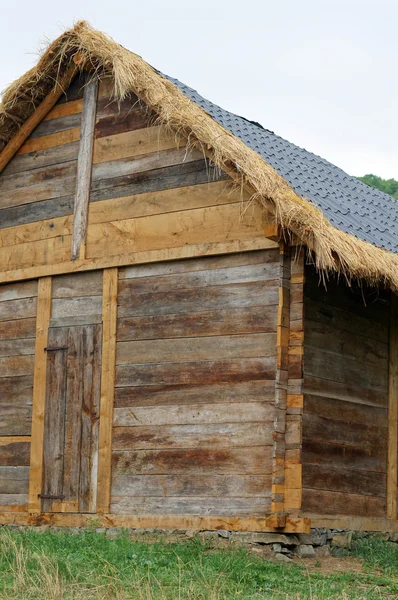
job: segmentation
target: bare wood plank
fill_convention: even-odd
[[[186,311],[182,313],[151,316],[153,315],[118,318],[117,338],[120,342],[143,339],[176,338],[232,335],[276,332],[277,311],[271,306],[253,306],[233,309],[194,312]]]
[[[136,475],[174,475],[203,474],[204,468],[207,475],[235,474],[262,475],[270,475],[272,468],[272,446],[252,446],[254,447],[228,448],[203,448],[165,449],[113,452],[112,457],[112,472],[115,477],[128,477]]]
[[[62,167],[67,174],[63,176],[24,187],[17,188],[10,191],[4,191],[0,192],[0,209],[6,209],[18,206],[70,195],[74,192],[76,181],[76,167],[74,162],[72,163],[66,163]]]
[[[65,434],[63,454],[64,460],[63,494],[65,497],[64,501],[69,505],[68,512],[78,511],[80,467],[82,455],[81,451],[82,445],[82,417],[84,386],[84,379],[82,371],[84,358],[83,351],[83,327],[71,327],[68,331],[68,356],[67,360],[68,378],[68,383],[66,397]]]
[[[22,145],[18,152],[18,156],[25,154],[48,149],[56,146],[60,146],[73,143],[80,139],[80,127],[74,128],[37,138],[29,139]]]
[[[61,275],[53,278],[53,299],[82,297],[87,296],[102,296],[102,271],[92,271],[94,272],[77,273],[70,275]]]
[[[274,382],[270,380],[249,381],[226,383],[217,383],[209,385],[202,383],[195,385],[150,385],[146,386],[115,388],[115,408],[133,407],[158,406],[201,404],[214,404],[250,402],[274,402],[275,397]]]
[[[11,285],[6,285],[0,286],[0,302],[25,298],[37,297],[37,292],[38,286],[37,281],[30,281]]]
[[[112,435],[115,376],[117,309],[118,279],[118,270],[114,268],[104,271],[103,278],[103,306],[102,310],[103,320],[101,391],[99,436],[98,453],[98,480],[97,503],[97,512],[104,513],[109,512],[111,488]]]
[[[389,368],[388,412],[388,454],[387,477],[387,517],[393,519],[397,519],[397,496],[398,474],[398,462],[397,458],[398,446],[398,299],[395,294],[391,294],[390,329]]]
[[[387,426],[387,409],[366,405],[362,405],[358,403],[340,400],[319,396],[313,396],[306,393],[304,403],[304,410],[306,414],[312,414],[320,417],[343,421],[347,423],[351,422],[356,423],[362,423],[365,425],[371,424],[380,427],[383,431]]]
[[[51,237],[51,231],[53,224],[55,229],[61,229],[57,235],[63,235],[66,233],[71,233],[73,207],[74,199],[72,195],[68,195],[63,197],[31,203],[13,207],[2,209],[0,213],[1,219],[0,223],[1,239],[4,239],[4,245],[12,245],[12,243],[19,243],[36,239],[42,239],[46,237]],[[62,230],[62,226],[67,228],[67,232]],[[42,235],[43,231],[49,235]]]
[[[372,423],[363,423],[347,422],[304,413],[303,416],[303,426],[306,438],[314,440],[322,440],[325,442],[344,444],[348,446],[363,446],[369,451],[376,451],[377,448],[386,449],[387,441],[387,428],[382,428]]]
[[[55,146],[36,151],[29,153],[16,155],[8,164],[4,170],[2,175],[9,175],[38,168],[59,164],[77,159],[79,146],[79,141],[69,143],[59,146]]]
[[[216,270],[216,271],[244,266],[249,268],[253,265],[263,264],[265,269],[265,264],[279,262],[279,253],[276,247],[270,249],[247,252],[222,256],[206,256],[198,258],[192,258],[179,261],[160,262],[155,264],[137,264],[120,269],[119,274],[120,286],[123,290],[123,280],[127,279],[148,278],[154,277],[158,280],[169,275],[174,276],[187,273],[194,273],[202,271]],[[208,184],[202,192],[204,195],[210,186],[224,185],[226,182],[218,182],[214,184]],[[191,188],[186,188],[188,195],[191,195],[198,186]],[[175,277],[173,281],[178,281]]]
[[[263,208],[258,204],[254,205],[242,215],[242,207],[237,203],[199,209],[187,210],[165,214],[91,225],[87,232],[87,258],[93,258],[106,254],[120,254],[125,252],[151,250],[182,246],[189,244],[217,242],[236,239],[240,240],[249,239],[263,234],[266,224],[266,217]]]
[[[69,257],[69,251],[71,239],[71,235],[66,235],[33,242],[20,244],[4,248],[0,248],[0,264],[2,268],[6,273],[13,272],[15,273],[14,269],[27,268],[40,268],[39,265],[52,265],[67,261]]]
[[[0,358],[0,378],[5,377],[7,378],[12,377],[16,377],[28,375],[32,375],[34,370],[34,356],[8,356]]]
[[[9,493],[0,494],[0,502],[3,507],[7,505],[12,506],[24,506],[26,511],[26,507],[28,500],[28,494],[21,494],[17,493],[15,494]]]
[[[0,272],[0,283],[5,283],[47,276],[109,268],[136,264],[175,260],[200,256],[207,256],[240,252],[244,252],[262,249],[275,248],[276,243],[262,235],[246,240],[237,240],[222,242],[187,245],[176,248],[168,248],[156,251],[140,252],[128,252],[120,255],[110,256],[106,254],[97,259],[79,259],[75,261],[66,260],[62,263],[54,263],[5,271]],[[67,244],[71,241],[65,238]]]
[[[206,404],[175,406],[134,407],[114,408],[114,427],[127,426],[138,426],[198,424],[257,422],[272,422],[274,415],[273,407],[270,403],[260,402],[242,402],[242,404]]]
[[[69,85],[76,73],[76,64],[66,70],[64,75],[56,82],[54,88],[46,97],[32,114],[25,122],[2,151],[0,155],[0,173],[32,132],[37,125],[48,113],[53,107],[64,91]]]
[[[177,137],[171,133],[166,131],[163,126],[154,126],[100,138],[95,140],[93,162],[96,164],[129,157],[155,153],[164,150],[177,147]]]
[[[145,173],[152,170],[165,168],[177,165],[185,164],[203,159],[203,154],[196,150],[191,150],[173,148],[163,151],[136,157],[120,159],[94,165],[92,169],[92,176],[91,191],[102,190],[127,185],[136,179],[137,173]]]
[[[112,483],[112,496],[135,496],[140,497],[144,496],[157,497],[192,496],[213,497],[217,498],[224,497],[232,498],[237,497],[269,497],[271,488],[271,475],[218,475],[210,474],[205,473],[192,475],[148,475],[114,476]],[[0,491],[1,489],[1,478],[2,472],[0,467]]]
[[[5,301],[0,303],[0,321],[12,321],[16,319],[25,319],[33,317],[36,317],[37,303],[36,297],[31,297],[29,298],[25,298]]]
[[[6,340],[0,341],[0,357],[14,356],[25,355],[34,355],[35,349],[35,341],[33,337],[29,339],[16,339]]]
[[[315,396],[319,396],[344,401],[371,406],[387,408],[387,403],[388,399],[385,390],[373,390],[361,386],[331,381],[325,379],[313,377],[305,374],[304,381],[304,389],[305,393]]]
[[[35,129],[31,134],[30,139],[38,138],[39,137],[68,130],[80,126],[81,122],[81,114],[77,113],[71,113],[64,116],[55,117],[50,120],[43,120]],[[62,106],[68,106],[66,104]]]
[[[159,275],[155,277],[139,277],[127,279],[120,280],[120,294],[129,294],[157,292],[162,292],[181,289],[188,289],[196,287],[204,287],[260,281],[278,280],[279,265],[275,262],[271,262],[264,264],[245,264],[241,266],[226,266],[225,268],[197,270],[192,272],[164,275]]]
[[[310,490],[303,488],[303,511],[320,514],[339,515],[349,515],[369,517],[384,517],[386,509],[386,503],[385,499],[378,497],[356,494],[317,490]]]
[[[83,391],[81,443],[79,490],[79,512],[96,512],[98,473],[98,447],[99,433],[101,364],[101,345],[102,329],[101,325],[84,327],[83,334],[83,356],[82,367]]]
[[[53,107],[43,120],[46,121],[63,117],[74,114],[82,113],[83,103],[83,99],[78,99],[59,104]]]
[[[355,469],[355,464],[350,468],[341,468],[340,465],[314,465],[306,463],[303,469],[303,487],[309,489],[315,489],[338,492],[349,494],[358,494],[385,498],[386,492],[386,474],[366,471],[360,471]]]
[[[27,494],[29,485],[29,466],[0,466],[0,495],[5,494]]]
[[[53,299],[52,304],[52,316],[50,324],[51,327],[81,325],[85,325],[97,323],[101,323],[102,318],[101,314],[102,308],[102,296],[83,296],[81,297],[72,297]]]
[[[0,378],[0,405],[9,403],[21,405],[26,404],[32,404],[33,392],[33,372],[32,375],[18,377],[4,378]]]
[[[304,437],[303,442],[303,464],[331,465],[332,464],[339,465],[343,468],[350,468],[354,463],[356,470],[378,472],[386,472],[387,468],[387,453],[386,448],[374,447],[371,453],[366,445],[359,445],[353,446],[342,443],[328,442],[321,440],[314,440]],[[306,428],[304,428],[304,435],[306,432]]]
[[[30,460],[30,444],[31,440],[30,436],[5,436],[0,438],[0,465],[5,466],[29,466]]]
[[[137,516],[107,514],[98,516],[100,526],[109,527],[167,529],[178,529],[182,530],[193,529],[198,531],[223,529],[240,531],[302,533],[310,533],[310,520],[306,518],[295,518],[287,517],[285,525],[282,529],[276,515],[272,515],[257,517],[230,517],[226,515],[221,517],[214,516],[158,515],[149,516],[145,515]],[[38,515],[17,511],[0,512],[0,523],[11,525],[43,525],[77,527],[84,527],[92,523],[92,514],[79,514],[45,513]],[[393,521],[372,519],[373,524],[378,521],[378,527],[384,527],[383,531],[390,530],[388,525],[393,525]]]
[[[115,427],[113,431],[113,451],[148,449],[173,448],[222,448],[272,445],[272,423],[258,423],[231,423],[188,425],[151,426],[125,427]]]
[[[25,436],[30,434],[31,430],[32,409],[29,404],[13,404],[1,403],[0,436]]]
[[[119,342],[117,344],[116,365],[172,362],[183,361],[219,360],[267,356],[276,356],[276,333],[265,333],[263,334],[199,337]]]
[[[47,352],[46,385],[45,416],[43,454],[43,493],[53,495],[63,495],[64,462],[64,448],[66,409],[67,372],[67,361],[68,353],[64,350]],[[48,343],[50,347],[68,347],[68,329],[60,329],[49,330]],[[53,499],[42,499],[42,509],[45,513],[53,508]]]
[[[162,292],[154,292],[138,294],[119,294],[119,317],[154,316],[194,312],[206,312],[216,310],[223,310],[256,306],[276,307],[278,303],[278,289],[276,281],[262,281],[237,284],[229,284],[225,286],[210,286],[206,288],[196,288]]]
[[[76,161],[71,161],[42,168],[37,168],[33,170],[29,170],[18,174],[4,175],[0,178],[0,192],[8,192],[9,194],[5,195],[5,202],[7,206],[7,198],[12,197],[12,192],[23,189],[25,194],[29,194],[31,188],[34,191],[41,188],[32,187],[45,183],[49,183],[69,177],[76,173]]]
[[[30,470],[29,497],[29,512],[40,512],[41,503],[38,495],[41,491],[43,467],[44,418],[45,408],[46,380],[46,372],[47,358],[44,349],[47,345],[48,337],[48,331],[51,314],[51,278],[47,277],[39,280],[38,289],[37,317],[36,326],[36,342],[34,372],[32,419],[31,457]]]
[[[123,514],[130,515],[147,513],[155,515],[170,514],[203,515],[214,515],[239,516],[249,515],[258,517],[270,512],[271,504],[270,499],[266,498],[229,498],[221,497],[217,498],[195,497],[165,497],[161,498],[151,497],[140,497],[112,496],[111,511],[116,514]]]
[[[98,80],[93,80],[85,86],[84,94],[82,120],[77,172],[77,184],[75,197],[74,216],[74,222],[72,239],[71,258],[73,260],[79,257],[84,258],[84,253],[83,246],[85,245],[87,224],[88,206],[91,181],[91,174],[93,155],[94,135],[97,95],[98,95]]]
[[[104,103],[98,103],[98,109],[102,111],[98,116],[96,124],[95,133],[95,139],[144,128],[150,124],[151,116],[147,110],[134,105],[130,99],[126,107],[126,102],[118,111],[117,103],[111,103],[113,106],[109,104],[104,111]],[[152,120],[154,118],[152,114]]]

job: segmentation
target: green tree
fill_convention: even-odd
[[[358,178],[358,179],[370,186],[386,193],[397,199],[398,199],[398,181],[394,179],[384,179],[373,174],[367,174]]]

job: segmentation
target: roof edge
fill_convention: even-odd
[[[102,33],[92,28],[87,22],[81,21],[54,41],[43,54],[36,66],[16,81],[5,91],[0,108],[0,144],[6,145],[49,92],[73,60],[81,69],[88,68],[99,77],[111,76],[114,83],[114,97],[121,99],[133,92],[158,115],[159,122],[182,135],[189,145],[199,148],[219,167],[224,170],[238,183],[247,187],[254,201],[259,201],[283,229],[291,232],[314,253],[314,261],[318,269],[342,273],[348,278],[364,279],[371,284],[386,285],[398,293],[398,255],[372,245],[338,229],[329,222],[320,210],[308,200],[300,197],[287,182],[261,156],[224,128],[192,100],[188,98],[173,83],[166,79],[140,57],[124,48]]]

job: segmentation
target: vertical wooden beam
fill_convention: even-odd
[[[398,297],[392,293],[391,298],[390,323],[389,362],[389,383],[388,406],[388,453],[387,476],[387,517],[391,519],[397,519],[397,474],[398,466],[397,462],[398,444]]]
[[[290,258],[283,240],[280,244],[279,294],[277,326],[277,363],[275,393],[275,411],[273,440],[272,494],[271,513],[283,513],[284,509],[285,474],[285,448],[286,414],[288,371],[288,355],[289,323],[290,315],[289,311],[290,293]]]
[[[285,511],[290,515],[298,515],[302,504],[302,459],[301,455],[302,443],[302,418],[304,402],[303,368],[304,352],[304,293],[305,271],[305,252],[303,248],[291,247],[291,256],[290,307],[290,322],[288,355],[289,360],[288,375],[288,386],[286,416],[286,442],[285,465]]]
[[[52,288],[52,281],[51,277],[45,277],[39,280],[38,287],[36,330],[35,361],[34,368],[33,396],[32,415],[31,446],[30,474],[29,491],[29,512],[40,512],[41,502],[38,496],[42,490],[44,434],[45,399],[46,393],[46,373],[47,359],[45,348],[47,346],[49,325],[51,316]]]
[[[74,208],[74,217],[71,254],[71,259],[85,258],[85,246],[90,188],[91,184],[92,162],[94,142],[94,136],[98,90],[98,80],[93,80],[86,85],[84,92],[80,142],[77,166],[77,179]]]
[[[103,315],[102,319],[103,325],[102,358],[100,415],[98,461],[98,478],[97,513],[105,513],[109,512],[111,492],[111,471],[113,414],[114,398],[116,352],[117,299],[118,287],[118,268],[105,269],[103,275]]]
[[[77,65],[71,65],[65,72],[56,82],[54,87],[41,103],[24,123],[0,153],[0,173],[1,173],[35,128],[44,118],[53,107],[61,96],[67,89],[78,70]]]

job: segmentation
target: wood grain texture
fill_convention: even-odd
[[[118,269],[110,269],[103,272],[103,306],[102,310],[103,320],[102,364],[101,381],[101,392],[100,415],[98,455],[98,477],[97,512],[104,513],[109,511],[111,488],[112,435],[113,411],[114,399],[115,377],[116,342],[117,310],[118,278]]]
[[[67,69],[63,75],[57,81],[53,89],[24,123],[10,141],[5,147],[0,154],[0,173],[19,149],[37,125],[48,113],[53,107],[64,91],[68,87],[76,72],[76,66],[74,65]]]
[[[41,492],[43,468],[44,419],[45,407],[46,381],[46,372],[47,364],[46,355],[44,349],[47,345],[48,339],[48,331],[51,314],[51,278],[47,277],[39,280],[38,289],[37,315],[36,326],[36,342],[34,372],[32,417],[31,444],[30,479],[29,486],[29,512],[40,512],[41,504],[38,496]]]
[[[388,359],[388,330],[389,308],[388,297],[381,291],[377,296],[373,290],[354,285],[349,286],[332,278],[327,294],[311,268],[307,269],[304,298],[305,322],[304,349],[303,460],[303,510],[309,513],[331,515],[356,515],[364,517],[386,517],[387,499],[387,441],[388,421],[387,417]],[[395,461],[398,452],[395,446]]]
[[[96,106],[98,91],[98,80],[93,80],[85,86],[84,94],[82,119],[79,152],[77,166],[77,182],[75,196],[74,215],[74,219],[72,239],[71,258],[74,260],[79,257],[84,258],[84,249],[86,238],[88,207],[91,182],[91,175],[93,155]]]
[[[390,330],[389,365],[388,415],[388,447],[387,470],[387,518],[393,519],[397,519],[397,496],[398,474],[398,462],[397,458],[398,448],[398,297],[391,293]]]
[[[276,247],[276,243],[262,235],[246,240],[238,240],[223,242],[198,244],[147,252],[130,252],[120,255],[104,256],[98,259],[86,259],[41,265],[0,272],[0,283],[6,283],[28,279],[63,274],[124,266],[134,264],[153,263],[163,261],[177,260],[201,256],[209,256],[264,249],[272,249]]]
[[[191,529],[199,531],[224,529],[240,531],[302,533],[310,533],[310,520],[306,518],[287,518],[285,525],[282,529],[276,515],[268,515],[254,518],[254,517],[203,516],[171,515],[125,515],[106,514],[98,516],[99,525],[105,527],[138,528],[177,529],[184,530]],[[0,523],[10,525],[43,525],[77,527],[85,527],[92,523],[92,514],[76,514],[44,513],[40,515],[36,515],[25,512],[8,510],[0,514]],[[378,521],[379,527],[389,525],[394,526],[392,521],[383,519]]]

